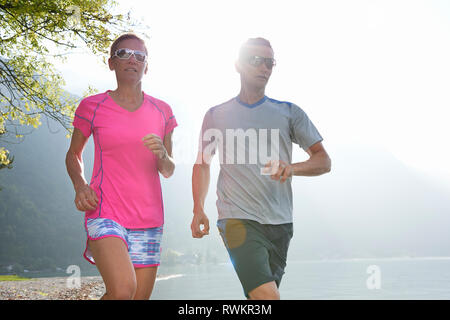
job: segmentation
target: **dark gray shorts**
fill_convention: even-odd
[[[293,223],[275,225],[261,224],[253,220],[237,219],[223,219],[218,221],[217,224],[220,234],[229,254],[230,258],[247,297],[249,292],[261,285],[268,282],[275,281],[278,288],[279,286],[286,266],[287,254],[290,241],[293,235]]]

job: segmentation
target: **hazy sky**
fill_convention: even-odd
[[[359,1],[196,1],[119,1],[121,8],[148,24],[149,72],[143,82],[143,91],[170,103],[180,125],[175,131],[174,142],[180,146],[178,161],[192,162],[185,152],[194,156],[200,124],[207,109],[236,96],[239,90],[239,78],[233,67],[239,46],[246,38],[261,36],[271,40],[277,62],[265,94],[275,99],[294,102],[303,108],[314,122],[325,139],[324,144],[327,149],[338,150],[343,145],[371,145],[390,151],[405,164],[450,179],[450,151],[448,147],[450,110],[450,1]],[[68,62],[57,66],[66,79],[68,91],[81,95],[89,83],[101,91],[115,88],[115,76],[95,55],[75,54],[70,56]]]

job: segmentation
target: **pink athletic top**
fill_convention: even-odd
[[[164,211],[160,180],[157,165],[157,158],[143,143],[142,138],[148,134],[153,133],[163,138],[178,125],[169,105],[144,93],[144,102],[138,109],[132,112],[121,107],[108,95],[109,90],[103,93],[87,97],[81,101],[75,113],[73,126],[81,130],[84,136],[88,137],[93,134],[95,149],[94,165],[90,185],[96,193],[99,200],[96,210],[85,212],[85,218],[107,218],[115,221],[124,227],[129,229],[158,227],[164,224]]]

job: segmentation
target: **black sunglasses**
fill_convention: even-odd
[[[247,62],[251,65],[255,67],[258,67],[264,63],[268,69],[272,69],[276,64],[276,60],[273,58],[267,58],[260,56],[255,55],[253,56],[248,57]]]

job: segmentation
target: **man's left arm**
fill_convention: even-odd
[[[280,182],[284,182],[290,177],[294,175],[297,176],[317,176],[331,171],[331,160],[321,142],[317,142],[308,148],[307,151],[310,157],[309,159],[305,161],[292,164],[285,163],[284,161],[279,161],[278,169],[276,173],[271,175],[272,180],[280,180]],[[270,167],[269,163],[266,167]]]
[[[292,164],[292,175],[299,176],[317,176],[331,171],[331,160],[321,142],[318,142],[313,145],[307,149],[307,153],[309,154],[310,158],[304,162],[300,162]]]

